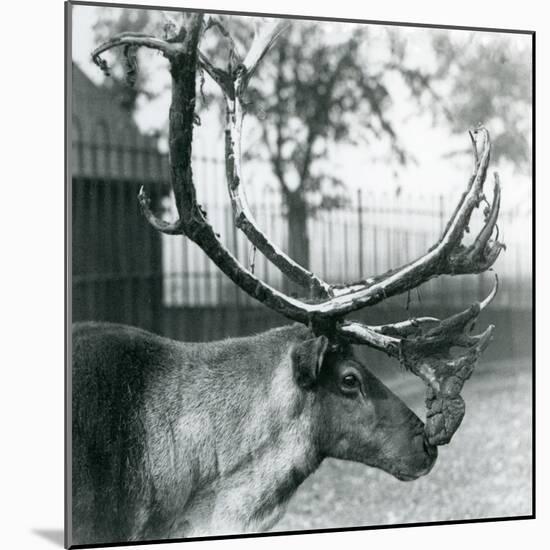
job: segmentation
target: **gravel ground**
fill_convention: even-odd
[[[331,528],[526,515],[531,514],[531,360],[525,359],[481,365],[465,387],[463,393],[467,406],[467,412],[462,425],[449,446],[441,447],[438,461],[429,475],[412,482],[401,482],[384,472],[355,463],[330,459],[325,460],[317,472],[304,482],[291,502],[285,515],[272,531]],[[403,374],[385,382],[422,417],[423,413],[423,387]]]

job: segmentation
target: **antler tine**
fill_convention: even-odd
[[[374,326],[369,327],[373,330],[382,334],[390,335],[407,336],[412,334],[416,334],[425,326],[440,322],[440,319],[432,317],[422,317],[420,318],[413,318],[406,321],[397,322],[397,323]]]
[[[289,279],[309,290],[313,297],[324,298],[332,296],[331,286],[310,271],[301,266],[270,240],[257,223],[250,209],[242,181],[241,146],[242,126],[245,113],[244,96],[249,80],[262,59],[287,25],[284,21],[274,20],[264,20],[256,26],[253,41],[241,65],[235,68],[229,67],[227,71],[215,67],[204,54],[200,53],[200,60],[203,67],[220,87],[225,99],[226,118],[225,141],[226,176],[228,190],[233,210],[235,224],[247,237],[254,246]]]
[[[423,318],[418,320],[392,324],[381,327],[372,327],[353,322],[346,322],[338,327],[339,334],[346,340],[355,344],[365,344],[385,352],[389,356],[398,358],[405,369],[420,377],[427,385],[427,402],[428,411],[425,431],[430,444],[439,445],[448,443],[459,426],[465,413],[465,406],[460,392],[466,380],[471,376],[478,358],[488,345],[494,329],[493,324],[480,334],[472,335],[465,333],[475,322],[481,311],[491,303],[498,291],[499,281],[495,273],[495,283],[490,293],[483,301],[472,304],[469,308],[440,321],[432,318]],[[462,352],[452,355],[451,350],[456,347],[463,348]]]
[[[491,291],[489,295],[481,302],[480,303],[480,311],[482,311],[488,307],[492,302],[496,296],[498,292],[500,283],[497,272],[494,272],[495,282]]]
[[[117,47],[125,47],[127,46],[142,47],[159,50],[168,58],[173,57],[181,48],[181,44],[169,42],[159,38],[142,33],[136,32],[124,32],[116,35],[109,40],[95,48],[91,55],[93,61],[108,77],[110,73],[107,62],[101,58],[101,54],[110,49]]]
[[[143,214],[152,227],[158,231],[168,235],[174,235],[185,234],[185,230],[181,221],[181,219],[179,219],[174,222],[167,222],[157,217],[150,208],[150,199],[142,185],[137,197],[140,204]]]
[[[275,19],[259,18],[256,22],[253,41],[249,50],[245,57],[243,64],[245,69],[246,75],[240,84],[243,89],[238,92],[242,93],[246,87],[250,78],[263,58],[275,42],[282,32],[288,28],[289,24],[286,20]]]
[[[404,338],[416,337],[422,335],[427,338],[426,343],[438,335],[444,334],[450,330],[456,332],[459,328],[462,332],[470,322],[476,319],[480,312],[484,310],[494,299],[498,292],[499,286],[498,275],[494,273],[495,280],[492,290],[483,301],[472,304],[469,308],[442,320],[432,317],[423,317],[395,323],[375,326],[349,321],[345,321],[338,326],[338,332],[347,340],[355,344],[365,344],[376,348],[394,357],[400,357],[400,351],[395,346]]]

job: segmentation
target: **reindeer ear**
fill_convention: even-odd
[[[329,342],[327,336],[320,336],[299,343],[294,346],[291,353],[293,373],[296,383],[301,387],[306,389],[311,388],[317,379]]]

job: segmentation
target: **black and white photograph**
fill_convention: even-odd
[[[76,547],[420,526],[534,517],[534,212],[534,32],[527,30],[432,25],[262,13],[166,7],[74,2],[66,3],[67,306],[65,546]]]

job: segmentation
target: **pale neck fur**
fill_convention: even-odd
[[[181,520],[174,524],[175,533],[171,536],[199,536],[263,531],[271,527],[282,515],[290,498],[303,480],[318,467],[320,459],[315,443],[314,408],[314,394],[306,394],[295,385],[290,356],[290,337],[297,333],[286,328],[271,332],[270,350],[274,350],[273,341],[281,343],[279,357],[271,357],[271,364],[257,365],[264,370],[251,391],[250,384],[240,384],[234,373],[224,373],[230,400],[219,400],[214,404],[210,401],[208,420],[201,414],[200,427],[204,440],[200,470],[199,491],[190,496]],[[181,437],[185,439],[189,425],[180,424]],[[259,360],[254,354],[248,360]],[[253,349],[259,348],[254,342]]]

